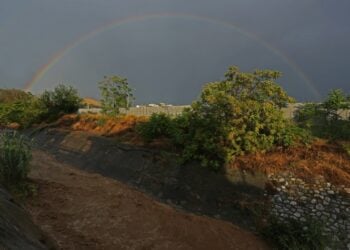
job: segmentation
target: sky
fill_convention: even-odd
[[[218,80],[222,80],[225,72],[230,65],[237,65],[243,72],[255,69],[274,69],[282,72],[284,76],[277,81],[288,93],[299,101],[318,101],[325,97],[329,90],[339,88],[349,93],[350,89],[349,71],[350,61],[350,0],[331,1],[325,0],[135,0],[0,0],[0,88],[24,88],[29,85],[31,91],[39,94],[45,89],[51,89],[61,83],[72,85],[78,89],[81,96],[99,97],[98,83],[106,75],[119,75],[127,78],[134,91],[137,104],[162,102],[174,104],[188,104],[197,98],[204,84]]]

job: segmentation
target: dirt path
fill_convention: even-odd
[[[36,223],[55,240],[61,249],[175,249],[268,249],[263,241],[252,234],[226,222],[193,215],[177,211],[169,206],[158,203],[145,195],[117,181],[103,177],[97,174],[87,173],[58,162],[48,154],[36,149],[32,163],[33,169],[30,176],[38,185],[38,194],[28,202],[28,208]]]

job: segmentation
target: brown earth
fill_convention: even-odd
[[[198,216],[182,212],[157,202],[145,195],[115,180],[78,170],[68,165],[59,162],[49,154],[39,150],[35,150],[32,164],[33,169],[29,176],[38,186],[38,193],[28,201],[28,208],[36,223],[55,240],[61,249],[211,249],[268,249],[265,243],[256,236],[229,223],[205,217]]]

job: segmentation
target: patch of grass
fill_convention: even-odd
[[[27,182],[27,176],[29,172],[29,163],[32,157],[31,150],[30,141],[25,137],[21,135],[16,132],[4,132],[0,137],[0,183],[6,188],[11,191],[15,193],[26,194],[32,189]]]

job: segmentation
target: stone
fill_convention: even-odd
[[[281,178],[277,181],[281,183],[285,182],[285,179],[284,178]]]
[[[324,209],[323,205],[321,204],[317,204],[316,207],[317,210],[323,211]]]

